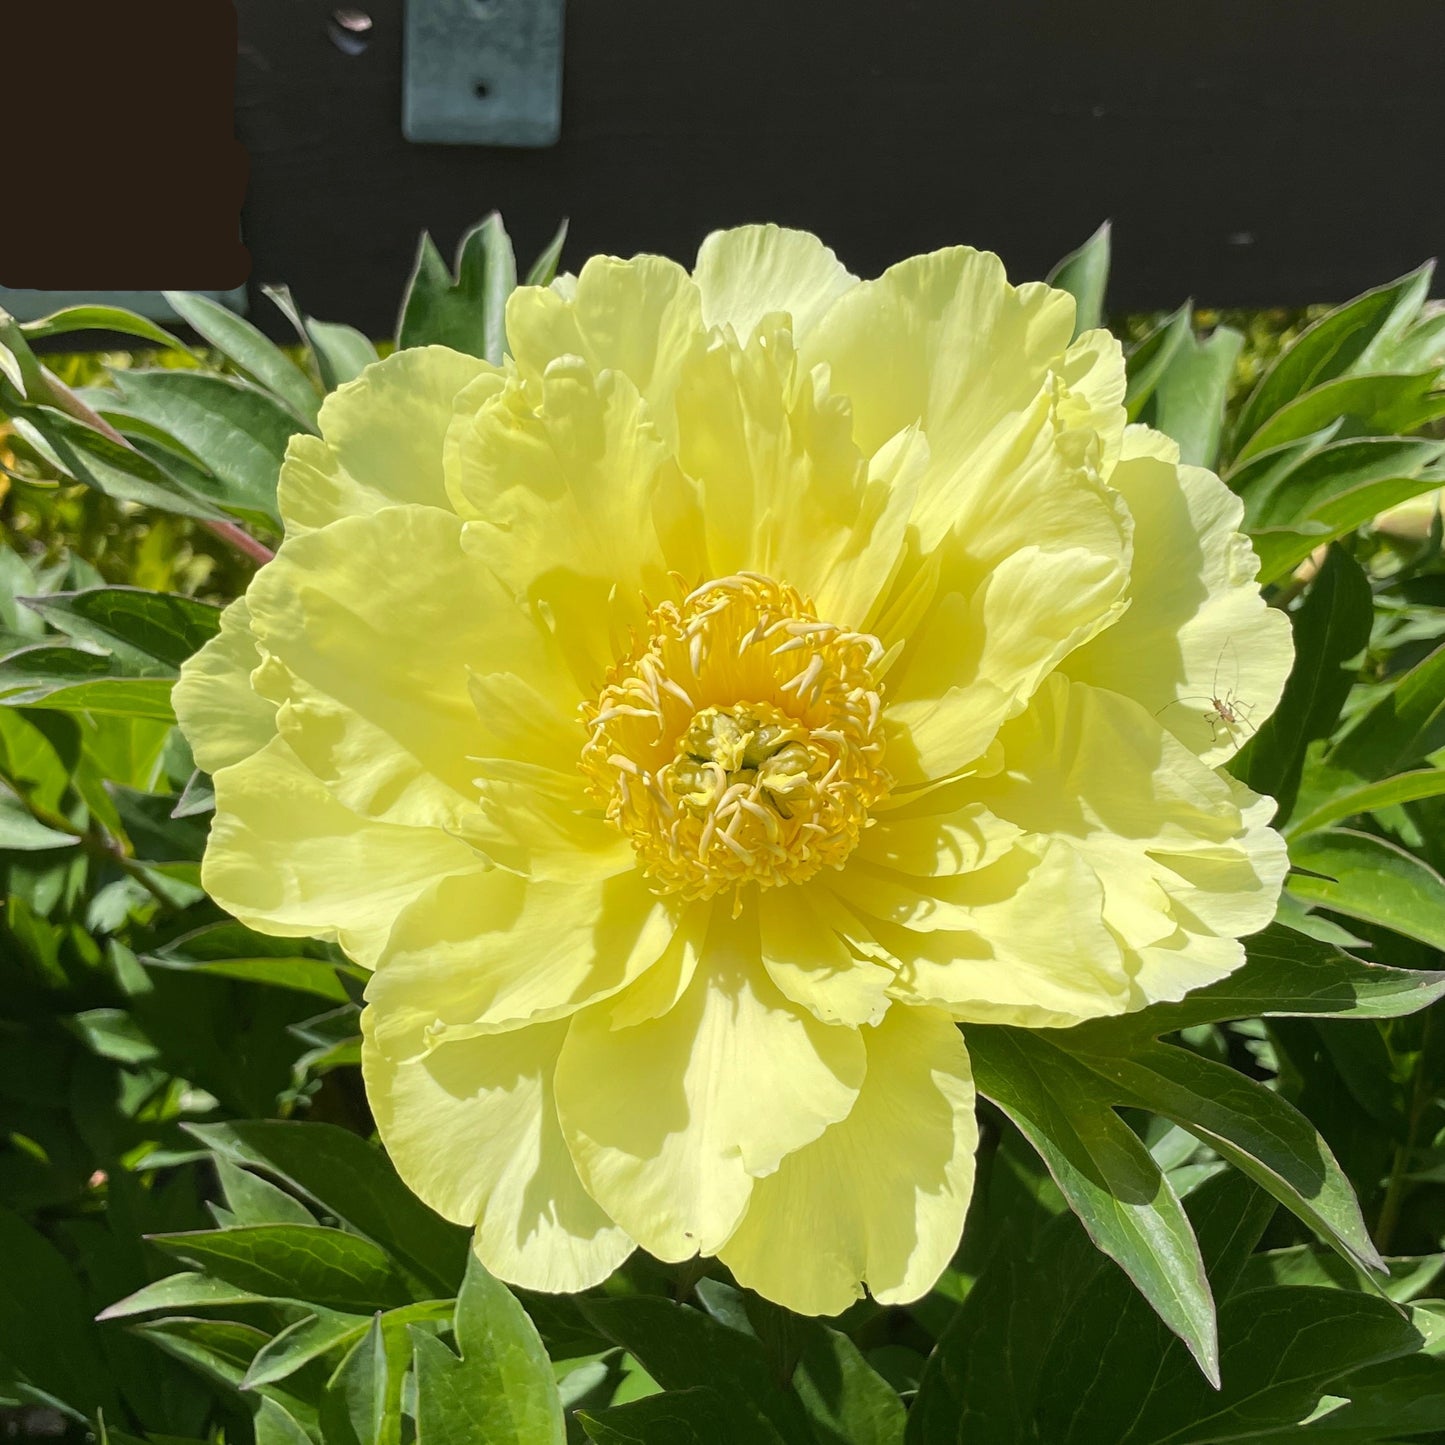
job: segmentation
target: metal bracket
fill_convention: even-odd
[[[402,132],[412,142],[528,147],[552,146],[558,139],[560,128],[564,0],[406,0]]]

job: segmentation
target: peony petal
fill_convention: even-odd
[[[761,955],[770,978],[791,1001],[806,1008],[824,1023],[840,1023],[855,1027],[880,1020],[888,1006],[887,991],[894,978],[890,970],[855,956],[828,920],[830,895],[816,888],[782,887],[761,891],[758,902]]]
[[[834,390],[852,399],[856,440],[869,455],[903,428],[921,420],[942,469],[939,478],[981,449],[995,429],[1036,397],[1050,366],[1068,347],[1075,314],[1071,296],[1040,285],[1008,286],[1001,261],[992,254],[959,247],[908,259],[841,295],[802,341],[804,365],[829,364]]]
[[[864,1047],[856,1030],[824,1025],[783,998],[759,965],[757,927],[750,909],[736,921],[716,907],[703,956],[690,985],[671,1012],[630,1028],[612,1029],[607,1007],[576,1015],[557,1066],[557,1101],[565,1135],[587,1190],[619,1225],[654,1255],[669,1262],[715,1251],[737,1226],[755,1179],[774,1170],[784,1156],[810,1142],[848,1113],[864,1076]]]
[[[684,366],[678,391],[679,463],[700,486],[708,571],[713,577],[752,572],[786,581],[812,599],[821,618],[853,629],[861,626],[871,614],[900,561],[916,476],[927,454],[922,442],[891,448],[872,471],[852,441],[848,406],[798,373],[791,337],[784,329],[765,329],[745,347],[730,335],[719,335],[694,351]]]
[[[543,404],[538,408],[520,386],[513,386],[474,415],[460,414],[447,445],[452,468],[449,485],[459,513],[475,519],[472,545],[514,595],[546,616],[582,692],[594,696],[610,667],[628,647],[631,632],[646,627],[645,595],[657,601],[674,590],[670,574],[702,575],[701,524],[692,490],[650,420],[641,396],[627,376],[616,372],[595,376],[575,356],[551,362],[539,382]]]
[[[440,829],[403,826],[368,819],[343,806],[296,757],[283,738],[278,737],[250,757],[218,771],[214,777],[217,808],[202,869],[202,883],[216,902],[244,923],[264,933],[286,936],[324,935],[337,938],[350,957],[370,968],[397,914],[436,879],[447,874],[475,870],[479,861],[473,849]]]
[[[276,735],[276,705],[253,690],[250,676],[262,661],[250,628],[250,613],[245,596],[232,602],[220,615],[220,632],[185,662],[172,692],[172,705],[199,768],[212,774],[255,753]]]
[[[837,888],[897,969],[893,995],[904,1002],[933,1004],[959,1019],[1034,1027],[1066,1026],[1084,1019],[1125,1012],[1131,996],[1124,952],[1104,921],[1104,889],[1084,858],[1066,843],[1026,838],[991,866],[953,878],[905,878],[861,865],[847,869]]]
[[[1159,434],[1135,426],[1126,435],[1123,457],[1109,479],[1126,499],[1136,526],[1130,609],[1118,623],[1070,658],[1065,669],[1075,679],[1132,697],[1212,767],[1227,761],[1274,711],[1293,661],[1292,633],[1286,614],[1264,603],[1255,580],[1259,564],[1242,529],[1243,505],[1216,476],[1200,468],[1178,465],[1178,447]],[[1237,720],[1221,717],[1214,699],[1221,699]]]
[[[702,328],[701,301],[697,287],[684,269],[666,258],[643,255],[629,260],[597,256],[587,262],[571,287],[520,287],[508,298],[506,320],[511,353],[529,388],[539,387],[547,367],[560,356],[580,357],[593,372],[612,370],[625,374],[643,398],[654,425],[669,442],[675,439],[672,400],[681,363]]]
[[[512,1285],[544,1291],[577,1292],[598,1284],[623,1262],[634,1246],[583,1190],[557,1121],[551,1081],[566,1024],[542,1025],[430,1047],[422,1031],[378,1041],[374,1006],[363,1013],[363,1070],[368,1096],[384,1146],[409,1187],[442,1216],[475,1229],[474,1248],[489,1270]]]
[[[858,283],[833,252],[811,233],[768,225],[745,226],[709,234],[699,250],[693,277],[701,297],[703,323],[709,327],[730,326],[740,342],[748,341],[760,321],[771,313],[786,312],[790,318],[792,334],[800,338],[811,328],[838,296]]]
[[[419,1027],[443,1041],[562,1017],[626,987],[666,951],[675,927],[675,909],[651,893],[636,869],[581,884],[531,881],[499,869],[441,877],[398,917],[366,996],[376,1012],[375,1033],[387,1045],[394,1031],[406,1036]]]
[[[1171,944],[1180,931],[1200,939],[1251,933],[1272,918],[1287,863],[1281,841],[1266,825],[1274,805],[1207,767],[1133,700],[1054,675],[1036,697],[1031,708],[1000,735],[1007,761],[1004,771],[979,783],[976,794],[991,810],[1029,832],[1064,839],[1088,864],[1104,890],[1104,919],[1130,951]],[[1237,951],[1202,947],[1190,988],[1214,981],[1240,960]],[[1133,1009],[1154,1001],[1153,984],[1133,958]],[[1183,993],[1171,963],[1170,998]]]
[[[500,388],[502,372],[485,362],[439,345],[398,351],[330,394],[322,404],[318,420],[324,444],[311,437],[296,438],[281,472],[278,498],[288,535],[299,535],[349,515],[370,513],[399,503],[447,507],[443,470],[443,443],[458,393],[483,374],[496,378],[491,385]]]
[[[907,1304],[929,1291],[957,1249],[972,1191],[977,1134],[972,1077],[967,1053],[957,1027],[945,1014],[931,1009],[894,1007],[876,1028],[862,1030],[868,1054],[866,1079],[852,1112],[812,1144],[785,1158],[775,1174],[755,1183],[745,1218],[718,1253],[740,1283],[801,1314],[838,1314],[862,1294],[864,1282],[880,1304]]]
[[[558,709],[576,706],[577,695],[545,630],[519,609],[495,577],[466,550],[466,527],[455,515],[428,507],[398,507],[346,520],[289,541],[255,579],[247,595],[254,633],[269,659],[261,685],[272,699],[286,704],[280,723],[295,753],[352,809],[391,821],[456,826],[464,814],[476,811],[475,759],[490,752],[489,737],[471,699],[471,669],[483,665],[506,668],[524,679]],[[398,558],[425,559],[425,566],[398,565]]]

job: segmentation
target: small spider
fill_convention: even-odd
[[[1171,706],[1190,701],[1200,701],[1207,704],[1204,716],[1210,725],[1213,741],[1218,744],[1221,724],[1232,741],[1235,728],[1245,728],[1252,735],[1256,730],[1250,719],[1255,704],[1241,700],[1233,687],[1221,694],[1219,688],[1219,674],[1224,652],[1235,650],[1232,638],[1221,651],[1216,663],[1210,695],[1183,695],[1157,711],[1157,716]],[[1238,659],[1235,652],[1235,670],[1238,677]]]

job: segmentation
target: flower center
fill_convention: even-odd
[[[650,615],[650,636],[614,666],[596,702],[583,707],[588,734],[580,766],[611,821],[632,840],[643,867],[661,890],[701,899],[733,887],[737,909],[742,885],[752,880],[765,887],[804,880],[826,866],[841,867],[868,823],[870,808],[887,794],[878,685],[872,673],[883,653],[878,639],[822,621],[795,589],[763,577],[743,574],[707,582],[679,602],[663,602]]]

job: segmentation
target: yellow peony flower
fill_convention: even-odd
[[[638,1243],[663,1261],[717,1254],[743,1284],[802,1313],[836,1313],[863,1292],[901,1303],[927,1292],[956,1249],[973,1180],[974,1096],[960,1020],[1057,1027],[1178,997],[1240,965],[1240,939],[1271,919],[1286,865],[1271,804],[1218,770],[1275,706],[1292,658],[1288,620],[1262,603],[1237,499],[1159,434],[1125,424],[1122,352],[1102,330],[1072,340],[1074,302],[1046,285],[1009,286],[996,256],[960,248],[914,258],[861,283],[812,235],[755,226],[709,236],[691,274],[664,258],[597,259],[550,287],[517,290],[506,312],[512,359],[498,368],[436,346],[396,353],[326,400],[319,437],[294,438],[280,484],[287,539],[176,686],[176,711],[218,798],[203,877],[221,905],[263,932],[331,937],[372,973],[363,1021],[365,1081],[383,1140],[410,1187],[447,1218],[475,1226],[479,1256],[502,1279],[541,1290],[578,1290],[603,1280]]]

